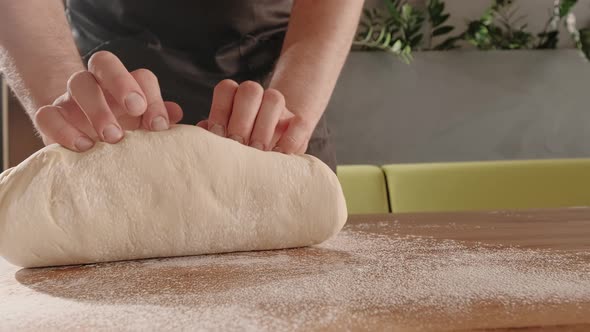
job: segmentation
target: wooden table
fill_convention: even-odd
[[[243,330],[438,330],[545,330],[590,331],[590,208],[545,211],[353,216],[340,234],[323,245],[310,248],[138,261],[44,269],[19,269],[0,259],[0,330]]]

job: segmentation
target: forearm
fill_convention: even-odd
[[[324,0],[320,1],[308,0],[296,0],[292,9],[291,19],[281,55],[277,64],[269,88],[275,88],[284,94],[289,111],[304,116],[310,121],[317,122],[325,110],[351,45],[363,4],[363,0]]]
[[[73,40],[64,12],[64,8],[61,0],[0,0],[0,70],[6,77],[8,82],[31,116],[41,106],[52,103],[54,99],[65,92],[68,79],[74,72],[85,69]]]

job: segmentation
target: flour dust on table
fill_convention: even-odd
[[[299,247],[321,243],[338,232],[346,221],[347,214],[343,193],[337,178],[328,166],[315,157],[307,155],[300,156],[261,151],[212,134],[196,126],[179,125],[162,132],[132,131],[118,144],[97,143],[89,152],[75,153],[55,144],[45,147],[17,166],[0,174],[0,255],[13,264],[25,267],[65,265],[148,258]]]
[[[76,329],[82,321],[84,327],[108,329],[124,326],[130,330],[190,329],[236,331],[316,330],[326,328],[330,330],[380,329],[427,330],[442,326],[460,328],[478,315],[483,320],[524,316],[523,307],[540,312],[567,307],[566,315],[580,315],[578,302],[590,302],[590,253],[576,254],[549,250],[462,243],[458,241],[409,236],[385,236],[374,232],[376,228],[393,226],[377,223],[349,225],[334,238],[319,246],[298,249],[161,259],[45,269],[20,270],[15,274],[19,284],[10,288],[0,301],[0,325],[5,331],[19,327]],[[440,323],[430,326],[423,318],[429,316],[429,323]]]

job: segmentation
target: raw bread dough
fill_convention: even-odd
[[[343,194],[336,176],[323,162],[309,155],[299,156],[259,151],[213,134],[194,126],[178,125],[165,132],[128,131],[124,140],[118,144],[97,143],[93,149],[85,153],[75,153],[55,144],[40,150],[22,163],[0,175],[0,255],[15,265],[29,267],[64,265],[135,259],[297,247],[317,244],[336,234],[346,221],[347,215]]]

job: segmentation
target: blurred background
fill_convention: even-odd
[[[590,110],[587,104],[590,66],[584,55],[586,43],[586,28],[590,26],[590,1],[518,0],[514,1],[472,0],[421,1],[367,0],[356,40],[327,111],[332,134],[336,144],[339,164],[374,164],[457,161],[588,157],[590,152]],[[28,117],[3,82],[2,87],[2,159],[4,167],[16,165],[42,146],[31,125]]]

